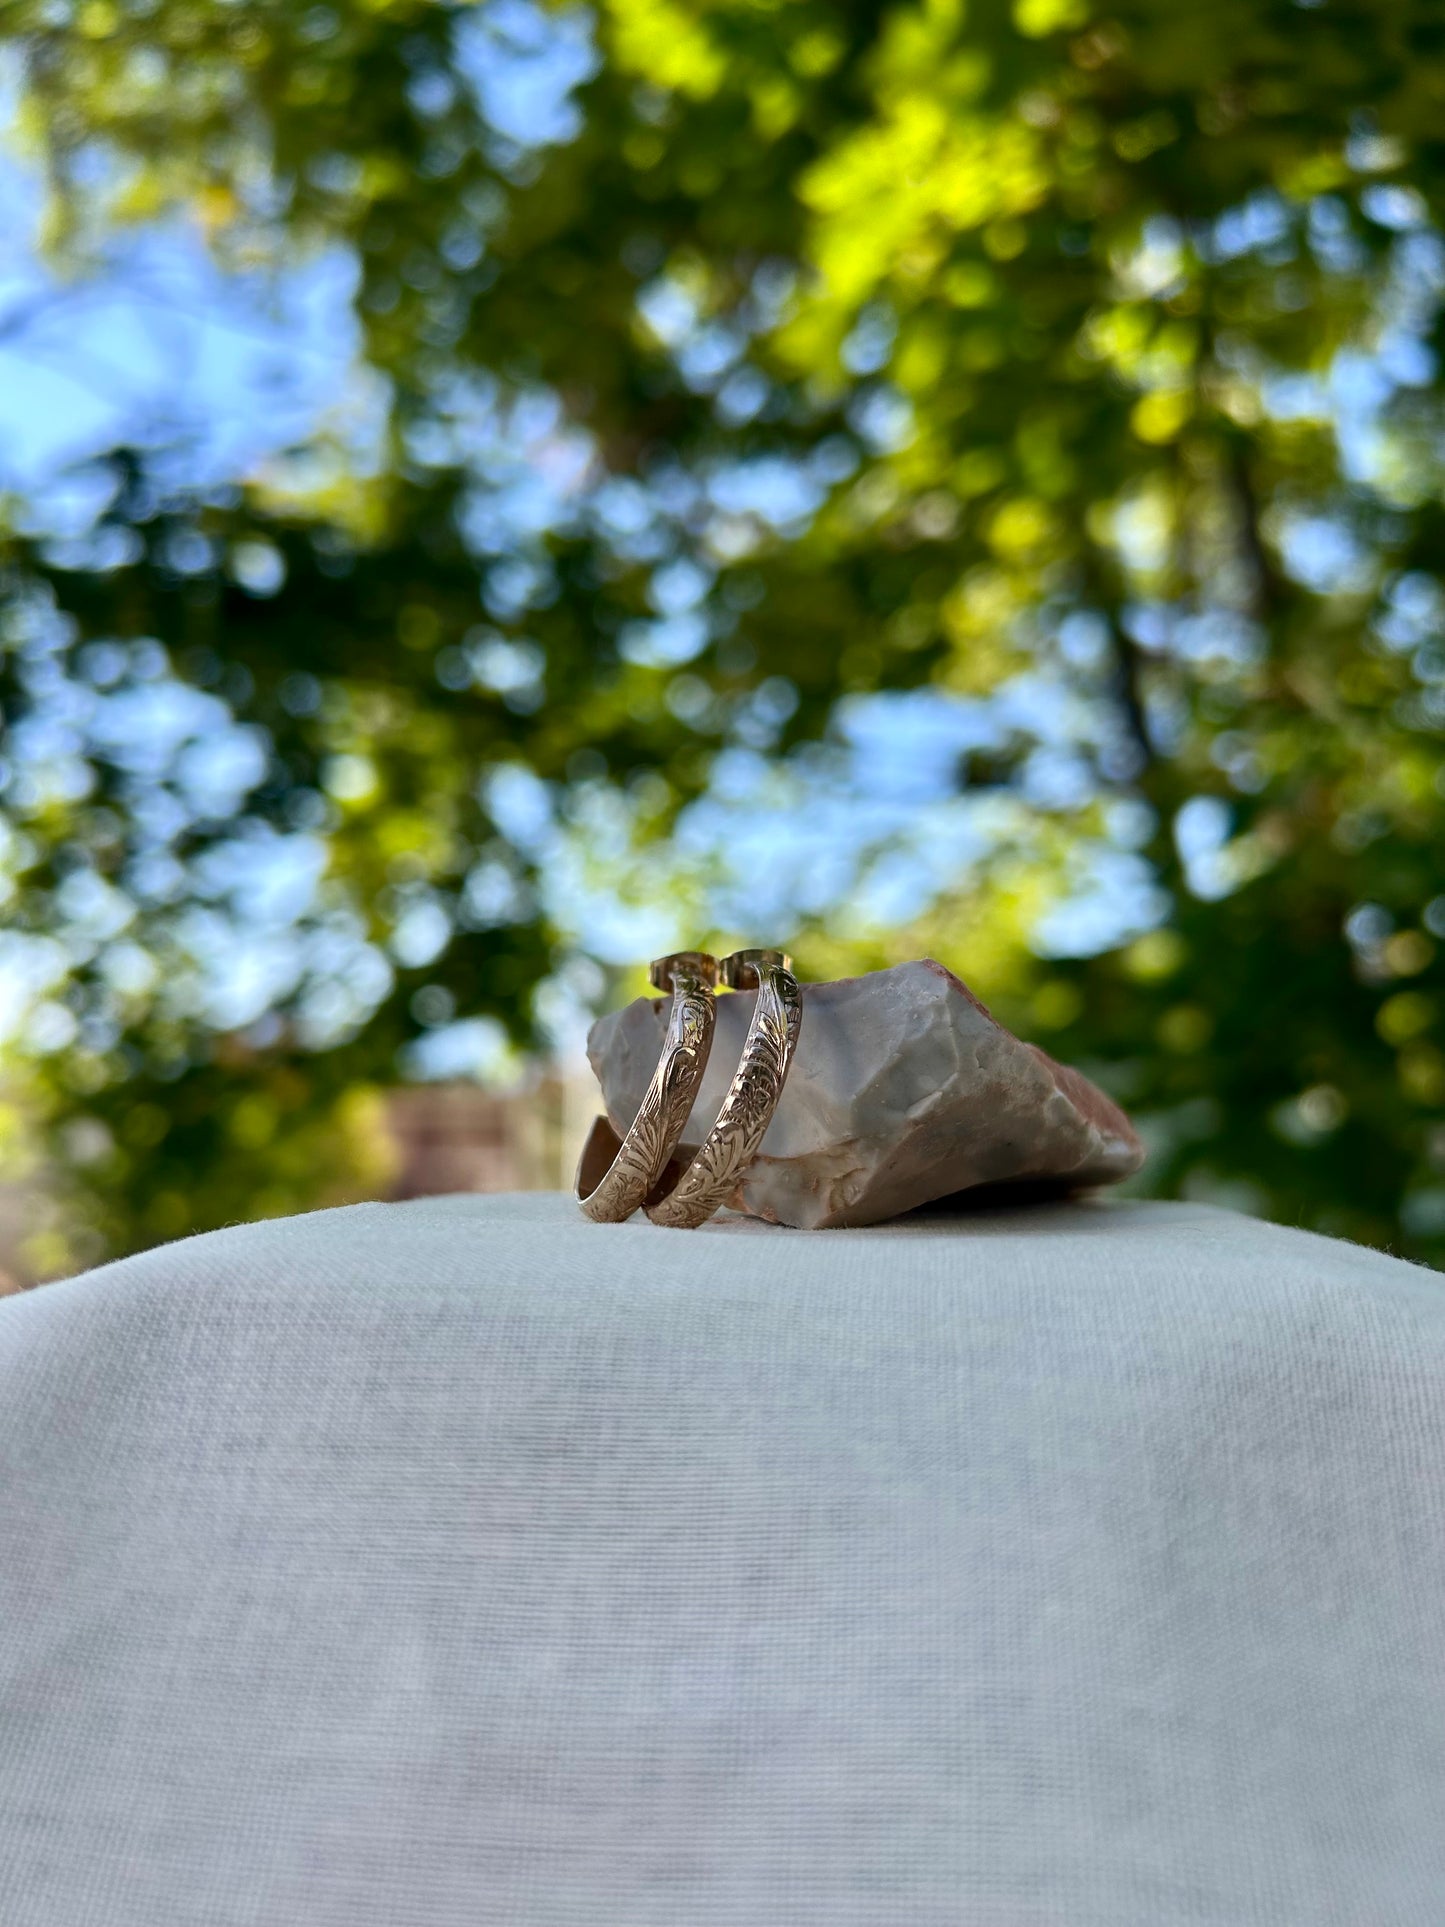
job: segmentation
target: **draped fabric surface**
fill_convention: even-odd
[[[5,1927],[1347,1927],[1442,1927],[1445,1901],[1445,1278],[1382,1255],[1195,1205],[1080,1203],[918,1218],[866,1231],[799,1233],[728,1219],[695,1233],[585,1223],[566,1197],[462,1197],[350,1209],[221,1231],[0,1303],[0,1922]]]

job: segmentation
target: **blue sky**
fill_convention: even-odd
[[[114,233],[85,273],[64,279],[38,252],[39,182],[19,156],[0,161],[0,484],[23,522],[62,538],[83,536],[101,502],[79,463],[125,440],[150,444],[193,485],[221,486],[260,474],[279,452],[331,426],[358,448],[381,433],[387,397],[360,360],[355,263],[341,247],[300,264],[228,273],[182,222]],[[758,941],[784,938],[797,919],[845,903],[878,924],[904,922],[999,844],[1026,836],[1030,810],[1067,811],[1093,795],[1082,750],[1100,721],[1064,684],[1035,673],[981,703],[926,691],[845,704],[831,751],[780,768],[768,760],[769,703],[786,713],[787,687],[761,691],[756,731],[721,757],[711,797],[685,815],[673,854],[677,874],[700,884],[710,919]],[[413,459],[447,461],[462,447],[480,477],[467,533],[481,553],[508,557],[520,604],[545,531],[574,514],[595,518],[619,550],[653,561],[653,618],[622,639],[625,654],[682,669],[708,640],[698,609],[709,579],[672,552],[663,502],[632,481],[598,482],[588,444],[544,393],[504,403],[484,377],[438,397],[437,422]],[[340,917],[303,943],[295,927],[322,866],[317,837],[264,835],[245,825],[212,858],[190,918],[200,1004],[223,1027],[258,1021],[274,999],[315,976],[316,1040],[350,1023],[383,988],[391,964]],[[541,860],[554,919],[591,957],[618,964],[687,942],[688,891],[618,889],[606,859],[625,860],[629,825],[618,797],[585,788],[567,815],[517,768],[491,797],[505,829]],[[497,0],[463,28],[457,71],[477,91],[503,157],[575,132],[573,89],[594,60],[584,14],[545,15],[526,0]],[[124,717],[119,694],[68,695],[30,745],[49,757],[68,729],[135,730],[157,783],[235,791],[256,749],[217,698],[181,688],[160,663]],[[1141,807],[1117,808],[1106,840],[1082,848],[1074,892],[1036,931],[1039,948],[1062,953],[1098,950],[1155,921],[1164,909],[1138,850],[1151,827]],[[707,491],[720,543],[750,516],[784,534],[802,527],[854,456],[825,448],[811,469],[777,462],[737,463],[706,478],[672,477],[669,487]],[[740,420],[756,407],[741,337],[701,324],[678,287],[662,279],[645,286],[638,305],[689,383]],[[1370,423],[1394,382],[1429,378],[1407,331],[1385,346],[1385,370],[1357,359],[1340,369],[1331,394],[1280,392],[1280,412],[1334,408],[1358,464],[1368,463]],[[1035,741],[1017,796],[957,794],[959,753],[1017,731]],[[1316,520],[1288,533],[1298,573],[1327,579],[1350,567],[1338,526]],[[1180,843],[1204,890],[1229,825],[1215,810],[1183,823]],[[393,960],[417,964],[446,937],[445,923],[419,898],[397,939]],[[910,431],[880,383],[854,426],[860,440],[886,446]],[[481,1048],[476,1033],[442,1028],[416,1068],[456,1067],[446,1052]],[[1263,203],[1222,233],[1221,248],[1267,244],[1270,214]],[[495,651],[481,678],[524,694],[527,660]],[[887,357],[887,328],[861,329],[849,352],[863,373]],[[1140,274],[1166,273],[1170,237],[1160,230],[1141,253]],[[76,906],[77,929],[118,913],[95,903]],[[787,293],[759,282],[759,315]]]

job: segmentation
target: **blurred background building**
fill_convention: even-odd
[[[377,1175],[366,1191],[379,1198],[397,1200],[459,1192],[505,1192],[570,1189],[581,1148],[599,1106],[596,1083],[585,1064],[539,1066],[518,1088],[498,1092],[465,1082],[420,1085],[390,1092],[377,1117],[374,1153]],[[65,1236],[66,1188],[37,1163],[0,1186],[0,1296],[36,1283],[31,1251],[36,1237]]]

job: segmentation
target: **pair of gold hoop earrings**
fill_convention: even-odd
[[[801,1025],[802,995],[785,952],[750,948],[721,960],[702,952],[676,953],[654,960],[648,973],[654,988],[673,992],[669,1020],[659,1063],[634,1121],[621,1141],[605,1116],[595,1121],[579,1162],[575,1193],[585,1215],[603,1223],[625,1220],[641,1205],[654,1223],[679,1228],[699,1227],[725,1202],[758,1150],[781,1095]],[[732,990],[757,986],[757,999],[737,1069],[714,1126],[695,1155],[682,1161],[675,1157],[710,1055],[716,1016],[714,990],[719,982]]]

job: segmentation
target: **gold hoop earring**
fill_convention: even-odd
[[[596,1119],[579,1159],[574,1192],[584,1214],[598,1222],[621,1222],[638,1209],[666,1166],[681,1138],[708,1060],[715,1026],[714,986],[718,977],[718,961],[707,953],[675,953],[653,961],[648,972],[654,988],[672,991],[672,1005],[658,1065],[635,1119],[620,1142],[606,1117]]]

